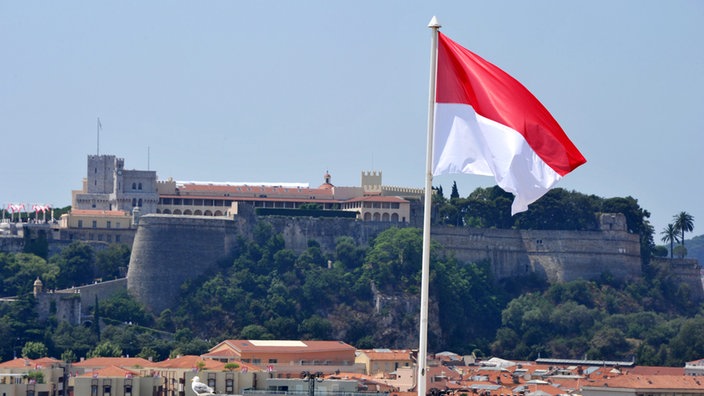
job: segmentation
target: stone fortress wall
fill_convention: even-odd
[[[173,307],[177,300],[181,285],[184,281],[197,278],[205,274],[231,251],[234,240],[238,233],[235,228],[236,224],[232,219],[220,217],[163,215],[150,214],[140,217],[139,224],[133,245],[127,277],[127,288],[129,292],[153,311],[158,312]]]
[[[247,237],[257,221],[268,221],[283,237],[287,247],[300,252],[306,248],[309,240],[316,240],[324,251],[333,251],[336,239],[341,235],[350,236],[363,246],[369,245],[375,236],[389,227],[388,223],[364,222],[346,219],[329,219],[278,217],[273,216],[259,219],[252,215],[243,214],[234,219],[206,217],[155,215],[146,215],[141,218],[132,252],[128,275],[128,290],[152,310],[157,312],[175,305],[181,283],[212,272],[217,262],[229,255],[233,240],[239,235]],[[535,273],[550,282],[565,282],[578,279],[598,279],[606,273],[616,279],[626,280],[641,277],[640,249],[638,236],[627,233],[624,215],[605,214],[600,216],[600,231],[587,232],[571,231],[538,231],[433,227],[432,239],[444,247],[446,253],[466,262],[488,260],[496,280]],[[700,282],[699,287],[692,295],[700,299],[704,297]],[[694,277],[694,270],[681,276]],[[687,282],[696,285],[694,278]]]

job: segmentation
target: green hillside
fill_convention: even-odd
[[[120,244],[97,253],[79,241],[47,260],[32,254],[0,254],[0,284],[5,295],[20,295],[19,301],[0,305],[0,354],[4,361],[15,355],[35,353],[41,343],[50,355],[67,359],[124,354],[161,359],[178,354],[200,354],[222,339],[340,339],[359,348],[417,348],[422,240],[420,229],[394,227],[383,232],[367,247],[360,247],[351,237],[339,236],[334,251],[322,251],[317,242],[310,241],[306,250],[299,253],[285,248],[282,237],[266,221],[260,221],[251,234],[238,240],[232,257],[219,263],[218,270],[184,284],[177,309],[151,314],[126,293],[98,303],[91,325],[71,326],[52,317],[48,323],[37,323],[30,283],[40,275],[48,290],[99,276],[111,279],[130,256]],[[607,199],[556,189],[531,207],[531,212],[512,217],[504,215],[511,201],[499,189],[479,189],[466,198],[438,199],[438,222],[463,226],[545,229],[594,229],[596,212],[624,212],[630,232],[640,235],[644,257],[642,278],[632,282],[620,282],[605,276],[597,281],[578,281],[550,286],[534,275],[498,282],[490,276],[489,263],[465,263],[439,253],[443,250],[434,245],[431,256],[429,323],[429,350],[523,359],[542,357],[635,360],[638,364],[683,366],[683,362],[704,357],[704,312],[701,304],[691,300],[688,288],[674,282],[671,275],[649,265],[649,257],[655,250],[648,214],[632,197]],[[687,247],[696,251],[697,237]]]

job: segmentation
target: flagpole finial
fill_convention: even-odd
[[[436,16],[433,16],[430,21],[428,25],[429,28],[439,29],[441,26]]]

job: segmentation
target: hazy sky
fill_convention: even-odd
[[[266,182],[307,182],[317,187],[328,169],[335,185],[358,185],[363,170],[381,170],[386,185],[420,187],[424,184],[430,37],[429,20],[436,14],[446,35],[513,75],[542,101],[589,161],[559,182],[557,186],[603,197],[634,196],[648,212],[658,235],[676,213],[684,210],[695,216],[695,236],[704,233],[704,166],[704,1],[434,1],[320,1],[218,1],[196,2],[164,1],[74,2],[0,1],[0,134],[2,138],[0,203],[70,205],[71,190],[79,189],[86,172],[86,156],[98,152],[96,120],[101,118],[100,153],[121,156],[129,169],[156,169],[159,179]],[[448,191],[456,179],[461,195],[494,184],[491,178],[463,175],[437,177],[433,182]]]

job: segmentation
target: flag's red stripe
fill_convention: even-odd
[[[471,105],[478,114],[507,126],[521,133],[537,155],[559,174],[563,176],[587,161],[569,139],[556,121],[543,105],[518,81],[497,67],[439,33],[436,99],[437,103],[462,103]]]

